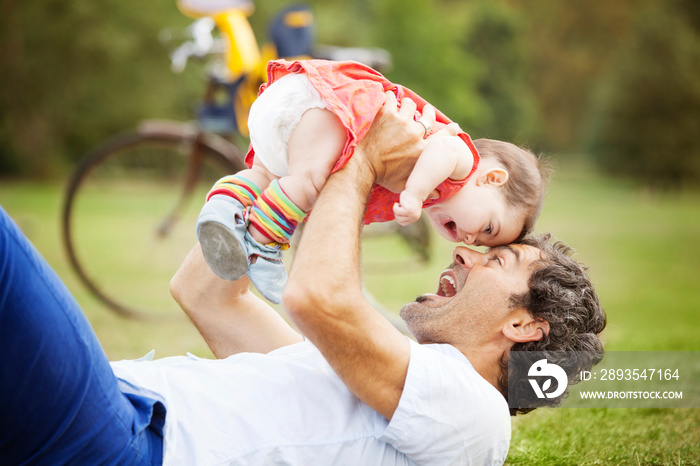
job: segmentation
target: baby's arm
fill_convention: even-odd
[[[455,180],[462,180],[469,174],[473,165],[473,157],[468,147],[461,138],[453,134],[448,128],[444,129],[430,137],[428,143],[420,156],[407,181],[405,189],[401,192],[399,203],[394,204],[393,208],[396,220],[400,225],[407,225],[418,220],[421,214],[423,202],[428,198],[438,185],[448,178]]]

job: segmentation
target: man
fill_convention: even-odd
[[[601,330],[599,318],[595,327],[564,332],[573,318],[561,315],[546,286],[536,293],[527,285],[561,259],[555,252],[517,244],[483,254],[457,247],[452,268],[441,276],[441,292],[424,296],[401,311],[418,343],[407,340],[367,304],[361,295],[358,260],[359,234],[364,202],[374,180],[391,187],[401,183],[422,146],[423,127],[413,120],[413,110],[405,102],[399,112],[390,97],[377,124],[389,126],[370,133],[348,166],[330,178],[312,214],[296,257],[284,301],[307,341],[261,300],[250,293],[246,277],[234,283],[221,280],[208,269],[197,246],[189,255],[171,285],[174,295],[220,360],[204,360],[191,356],[148,361],[120,361],[109,365],[78,305],[6,215],[0,209],[0,336],[5,356],[0,367],[0,397],[3,401],[3,415],[0,419],[0,463],[166,464],[477,464],[502,463],[507,453],[510,432],[508,410],[503,393],[501,364],[511,347],[540,341],[561,348],[564,340],[573,342],[572,348]],[[581,323],[603,314],[596,299],[576,301],[576,296],[595,297],[583,270],[576,265],[555,281],[543,280],[571,296],[560,311],[575,312]],[[547,321],[536,314],[541,301],[553,309]],[[576,338],[559,338],[566,333]]]
[[[380,141],[406,141],[399,133],[415,135],[405,146],[380,147],[366,144],[353,156],[353,163],[331,177],[324,188],[305,229],[284,295],[284,307],[309,342],[299,344],[314,356],[304,363],[330,365],[335,373],[321,376],[324,381],[340,378],[344,385],[314,390],[310,406],[291,377],[285,389],[293,394],[284,403],[297,403],[304,419],[290,419],[281,413],[276,421],[294,424],[298,434],[285,449],[276,445],[275,451],[294,456],[299,464],[409,464],[501,464],[507,455],[510,431],[504,363],[511,348],[566,351],[603,350],[597,335],[605,326],[605,316],[583,268],[567,256],[569,251],[542,238],[481,253],[460,246],[453,251],[453,264],[441,275],[437,293],[423,295],[400,312],[417,343],[409,341],[387,321],[362,297],[359,267],[359,241],[364,206],[374,182],[400,185],[406,166],[404,153],[414,153],[421,145],[421,127],[413,122],[414,107],[404,101],[399,111],[389,95],[381,124],[394,121],[396,134]],[[173,280],[172,292],[220,359],[244,350],[266,352],[300,341],[301,337],[248,290],[247,283],[239,283],[234,289],[210,273],[196,248]],[[327,445],[326,455],[315,463],[302,453],[310,443]],[[359,404],[339,409],[350,392]],[[341,429],[327,432],[334,420]],[[381,154],[395,154],[391,161]],[[572,295],[588,297],[575,301]],[[567,368],[570,375],[579,369]]]

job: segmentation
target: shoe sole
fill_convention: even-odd
[[[210,221],[199,224],[198,234],[199,240],[205,260],[213,272],[218,276],[224,279],[231,280],[236,280],[242,277],[248,269],[248,261],[246,252],[242,249],[234,234],[223,225],[216,222]]]

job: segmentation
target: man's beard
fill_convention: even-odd
[[[413,318],[413,313],[410,312],[412,307],[414,307],[416,304],[425,300],[424,296],[419,296],[414,302],[410,302],[406,304],[400,309],[399,314],[400,316],[406,323]]]
[[[417,306],[420,310],[419,304],[424,302],[429,299],[425,294],[419,296],[412,302],[407,303],[401,308],[399,314],[406,324],[410,325],[411,322],[415,322],[424,319],[423,312],[419,311],[417,312],[414,310]]]
[[[433,343],[438,342],[439,328],[440,317],[441,310],[434,309],[423,307],[421,303],[428,300],[428,297],[421,295],[413,302],[408,303],[401,308],[400,315],[408,330],[416,339],[420,343]]]
[[[421,326],[426,323],[439,317],[444,311],[443,309],[437,309],[429,307],[425,307],[421,305],[424,302],[428,301],[429,297],[425,295],[420,295],[415,301],[405,304],[400,310],[399,314],[410,329],[413,326]]]

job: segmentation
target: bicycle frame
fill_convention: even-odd
[[[221,133],[236,131],[244,137],[248,137],[247,119],[249,108],[257,97],[260,85],[266,81],[266,66],[268,61],[277,58],[282,51],[285,57],[309,58],[312,39],[309,32],[313,24],[313,15],[307,7],[299,6],[288,8],[279,14],[272,26],[273,34],[281,37],[273,37],[274,44],[268,42],[260,49],[248,18],[254,11],[253,3],[245,0],[179,0],[178,7],[185,15],[195,18],[211,18],[223,39],[225,74],[212,74],[209,79],[209,86],[203,107],[199,111],[200,121],[206,130]],[[290,30],[307,31],[302,37],[301,48],[293,43],[301,37],[283,33]],[[220,89],[226,90],[227,97],[223,103],[215,97]],[[208,43],[207,39],[199,43]]]
[[[178,8],[186,15],[195,18],[210,17],[223,38],[225,72],[211,74],[203,106],[199,111],[199,118],[205,130],[220,133],[229,133],[235,130],[247,138],[247,110],[257,96],[257,88],[264,79],[261,75],[264,62],[254,33],[248,19],[254,10],[252,3],[247,1],[213,2],[200,2],[188,0],[179,0]],[[209,38],[194,36],[195,44],[213,44]],[[227,95],[223,103],[217,97],[218,91],[223,89]],[[209,52],[205,45],[199,53],[203,55]],[[197,33],[198,29],[192,28],[192,33]]]
[[[244,137],[248,138],[247,118],[250,107],[257,97],[260,86],[267,80],[266,69],[268,61],[278,58],[296,59],[319,58],[334,60],[355,60],[381,70],[391,68],[391,57],[387,50],[323,46],[317,47],[314,41],[313,28],[315,20],[311,9],[303,4],[291,6],[279,12],[270,24],[270,39],[260,48],[248,18],[255,11],[251,0],[178,0],[178,7],[184,14],[198,20],[189,28],[194,41],[184,43],[171,54],[173,71],[182,71],[190,56],[203,57],[211,53],[220,44],[218,51],[223,53],[223,69],[212,69],[205,101],[199,112],[199,120],[205,130],[225,134],[236,132]],[[223,38],[218,44],[211,35],[215,27]],[[226,98],[218,98],[223,89]]]

